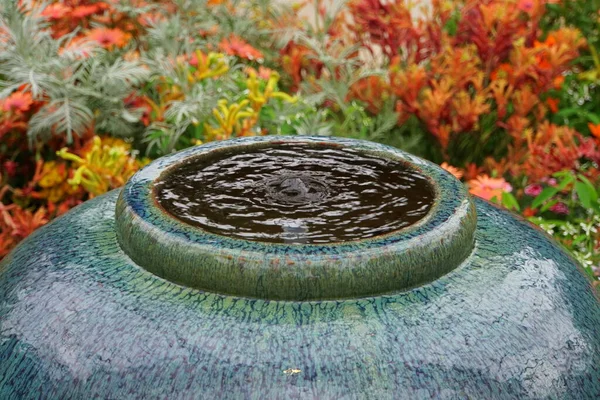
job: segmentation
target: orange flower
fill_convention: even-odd
[[[600,124],[596,124],[588,123],[588,126],[592,135],[598,139],[600,139]]]
[[[537,214],[537,210],[529,207],[527,207],[522,211],[522,215],[527,218],[535,216]]]
[[[17,112],[24,112],[28,111],[33,103],[32,97],[30,93],[19,92],[15,92],[3,101],[2,108],[6,112],[10,111]]]
[[[127,44],[131,37],[131,35],[117,28],[113,29],[105,28],[96,28],[88,31],[87,37],[99,43],[102,47],[107,48],[111,48],[114,46],[119,47],[123,47]]]
[[[551,47],[555,45],[556,45],[557,41],[555,36],[552,33],[547,36],[546,41],[540,42],[536,40],[534,42],[534,48],[537,48],[545,46]]]
[[[559,90],[562,86],[565,80],[565,78],[563,75],[559,75],[553,79],[553,85],[556,90]]]
[[[12,208],[3,204],[0,204],[0,216],[2,217],[4,225],[11,231],[11,235],[19,240],[25,238],[35,230],[48,222],[46,209],[42,207],[33,213],[29,210],[23,209],[17,206]]]
[[[536,59],[537,65],[540,70],[549,70],[553,68],[552,64],[548,61],[548,57],[546,55],[542,54],[535,57]]]
[[[460,169],[450,165],[446,162],[444,162],[439,166],[460,180],[463,176],[465,172]]]
[[[499,65],[497,69],[491,73],[490,77],[493,82],[499,78],[502,78],[507,79],[513,72],[513,68],[510,64],[506,63],[502,63],[504,64]]]
[[[62,18],[71,11],[71,8],[61,3],[55,3],[47,6],[43,11],[41,15],[45,17],[50,20],[57,20]]]
[[[550,34],[549,34],[544,42],[544,44],[545,44],[550,47],[556,45],[557,41],[554,35],[552,33]]]
[[[229,55],[237,56],[251,60],[258,59],[262,59],[263,55],[260,51],[256,49],[242,39],[234,35],[230,35],[229,39],[223,39],[219,44],[219,48],[225,53]]]
[[[502,178],[490,178],[487,174],[483,174],[474,179],[469,181],[468,184],[470,193],[485,199],[490,200],[494,198],[500,200],[504,192],[508,193],[512,191],[512,186]]]
[[[548,98],[546,101],[547,104],[552,112],[554,113],[558,112],[558,105],[560,100],[558,99],[552,98]]]

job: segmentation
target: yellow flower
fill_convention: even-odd
[[[138,170],[147,162],[138,160],[130,154],[130,145],[120,139],[112,138],[102,138],[95,136],[89,146],[83,151],[81,156],[68,152],[68,148],[64,148],[57,152],[57,155],[64,159],[73,163],[77,167],[72,178],[68,180],[68,183],[74,186],[81,186],[93,196],[101,194],[111,189],[121,186]]]
[[[195,67],[195,71],[188,73],[188,81],[191,83],[205,79],[220,76],[226,73],[229,69],[225,56],[223,54],[211,52],[206,54],[197,49],[190,59],[189,64]]]
[[[258,113],[250,107],[247,107],[250,101],[246,99],[240,102],[229,105],[227,101],[223,99],[218,102],[218,106],[213,111],[213,115],[217,122],[217,128],[209,124],[205,124],[205,138],[207,141],[216,140],[222,140],[230,138],[233,134],[242,135],[248,131],[254,124],[258,118]]]
[[[213,111],[213,116],[217,123],[217,126],[207,123],[204,124],[205,133],[203,138],[207,141],[228,139],[232,136],[244,136],[253,135],[252,129],[258,120],[259,113],[263,106],[272,98],[278,98],[291,103],[297,102],[296,98],[282,92],[276,91],[277,84],[279,80],[279,75],[275,72],[271,72],[269,77],[263,89],[261,89],[261,82],[257,76],[257,72],[251,68],[247,70],[248,76],[246,82],[248,90],[248,98],[236,103],[229,105],[227,100],[223,99],[218,102],[218,106]],[[201,62],[197,61],[200,67]],[[197,60],[201,60],[200,55]]]
[[[60,164],[55,161],[48,161],[43,164],[40,180],[37,182],[39,186],[45,189],[53,187],[59,185],[67,179],[67,171],[64,163],[60,163]]]
[[[74,193],[77,190],[67,183],[68,171],[65,162],[47,161],[43,165],[39,174],[39,179],[37,180],[37,184],[41,189],[38,193],[39,197],[47,200],[52,203],[58,203],[66,197]]]
[[[260,89],[260,83],[255,70],[248,70],[248,74],[249,76],[246,82],[249,93],[248,96],[252,107],[255,111],[259,111],[263,105],[267,103],[270,98],[278,98],[290,103],[295,103],[298,99],[283,92],[277,91],[275,90],[279,79],[279,73],[272,71],[263,92]]]

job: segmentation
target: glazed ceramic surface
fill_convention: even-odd
[[[600,302],[574,261],[537,228],[486,202],[470,199],[458,181],[430,163],[382,146],[337,139],[326,141],[374,149],[406,160],[432,178],[437,190],[436,206],[419,225],[372,241],[327,246],[269,245],[214,237],[175,222],[151,203],[151,182],[167,167],[198,152],[212,150],[204,146],[158,160],[134,177],[122,191],[115,191],[90,201],[34,233],[0,264],[0,399],[56,398],[281,399],[298,398],[441,399],[548,398],[596,399],[600,397]],[[236,146],[278,139],[258,138],[235,141]],[[321,141],[325,139],[295,138],[286,140]],[[328,274],[335,284],[317,274]]]
[[[463,185],[438,166],[393,148],[369,142],[345,139],[282,137],[255,137],[221,142],[214,142],[159,159],[132,177],[121,193],[116,208],[116,230],[120,245],[134,262],[155,274],[171,281],[212,292],[276,300],[301,300],[355,297],[388,292],[413,286],[433,280],[457,266],[472,252],[476,222],[475,207]],[[427,215],[418,222],[398,231],[361,241],[308,245],[266,243],[236,239],[209,233],[175,219],[157,204],[153,183],[181,162],[210,153],[234,148],[241,153],[246,149],[294,142],[309,143],[313,145],[343,146],[403,162],[429,178],[436,193],[434,204]]]

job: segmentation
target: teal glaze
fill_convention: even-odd
[[[487,399],[546,398],[595,399],[600,397],[600,302],[575,262],[544,233],[510,213],[481,200],[473,200],[477,213],[474,247],[462,261],[428,283],[381,295],[305,301],[281,301],[213,293],[166,281],[137,265],[119,246],[114,214],[120,190],[87,202],[31,235],[0,264],[0,399],[134,398],[329,399],[347,398],[384,399]]]

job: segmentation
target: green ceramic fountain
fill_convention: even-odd
[[[429,399],[600,398],[600,301],[575,261],[541,231],[511,213],[470,197],[461,183],[436,165],[393,148],[365,141],[317,137],[256,137],[211,143],[158,159],[133,176],[124,188],[87,202],[34,233],[0,263],[0,399],[132,398],[149,399],[227,398],[236,399]]]

